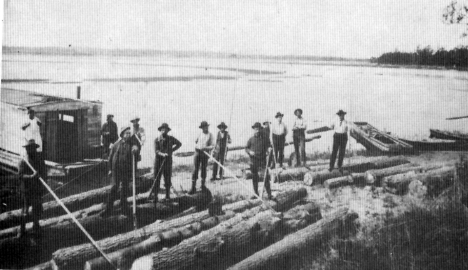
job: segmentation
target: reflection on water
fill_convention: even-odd
[[[4,55],[2,80],[6,87],[74,98],[77,85],[81,86],[81,95],[83,99],[103,101],[103,122],[107,113],[114,114],[117,125],[129,124],[128,120],[135,115],[141,116],[141,125],[146,128],[148,141],[143,150],[143,165],[152,165],[153,156],[152,141],[158,134],[157,127],[163,122],[168,122],[172,129],[171,133],[183,143],[181,151],[193,150],[195,138],[200,131],[198,127],[201,121],[206,120],[211,124],[210,131],[217,132],[216,126],[222,121],[229,125],[234,145],[243,145],[251,134],[251,125],[258,121],[273,120],[277,111],[285,113],[284,122],[290,127],[294,119],[293,112],[296,108],[302,108],[310,128],[321,127],[334,119],[336,110],[342,109],[348,112],[348,119],[356,121],[366,121],[383,130],[389,131],[405,138],[420,139],[429,137],[429,128],[456,130],[468,133],[468,119],[447,122],[444,118],[468,114],[468,73],[456,71],[382,68],[359,65],[349,66],[331,65],[321,62],[274,62],[227,59],[103,57],[105,58],[84,57],[18,56]],[[328,132],[323,134],[321,139],[308,144],[307,151],[325,151],[331,146],[332,134]],[[352,139],[350,145],[354,148],[358,147]]]

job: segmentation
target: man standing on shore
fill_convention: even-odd
[[[301,110],[303,109],[296,109],[293,114],[297,115],[292,128],[293,132],[293,140],[295,149],[296,157],[296,162],[297,160],[296,167],[302,166],[301,165],[301,159],[302,157],[303,165],[306,166],[306,162],[305,141],[305,131],[307,127],[307,126],[306,122],[302,116],[303,111]]]
[[[192,187],[189,194],[194,194],[196,191],[196,182],[198,178],[198,173],[201,166],[201,186],[202,190],[205,186],[207,173],[207,168],[209,156],[204,153],[204,151],[208,153],[214,149],[215,143],[214,137],[209,131],[209,125],[206,121],[202,121],[199,127],[202,131],[195,141],[196,145],[195,147],[194,166],[194,171],[192,175]]]
[[[278,111],[275,117],[277,121],[272,124],[272,126],[271,130],[272,134],[273,147],[274,151],[275,159],[278,163],[280,167],[282,167],[284,156],[284,150],[286,138],[287,133],[288,135],[288,130],[286,125],[282,122],[283,114],[279,112]]]
[[[222,165],[224,165],[224,160],[226,155],[227,149],[227,144],[231,144],[231,139],[229,133],[225,130],[227,129],[227,125],[223,122],[222,122],[217,126],[219,130],[216,140],[216,145],[213,152],[213,157]],[[216,179],[216,178],[218,170],[218,164],[215,162],[213,165],[213,171],[211,181],[217,180]],[[219,171],[220,178],[222,181],[223,177],[223,168],[221,167],[220,166]]]
[[[158,129],[162,134],[156,138],[154,142],[155,151],[156,157],[155,156],[154,174],[156,178],[155,189],[154,188],[155,204],[158,200],[158,195],[159,193],[161,176],[164,175],[164,182],[166,193],[166,199],[170,199],[171,178],[172,168],[172,156],[173,152],[177,150],[182,146],[181,142],[172,136],[168,135],[168,133],[171,129],[169,127],[167,123],[163,123]]]
[[[27,156],[19,162],[19,172],[18,174],[21,181],[21,191],[23,195],[23,206],[21,214],[20,233],[20,237],[25,235],[25,224],[26,226],[25,216],[28,212],[29,206],[32,206],[33,232],[39,233],[40,229],[39,221],[43,210],[42,205],[41,198],[43,194],[43,187],[39,179],[41,177],[45,177],[46,175],[45,165],[44,161],[40,155],[38,155],[37,150],[40,146],[36,144],[34,139],[30,139],[23,147],[26,149]],[[24,159],[26,159],[30,165],[34,168],[35,172],[31,169]]]
[[[120,134],[121,139],[112,146],[109,156],[108,164],[109,168],[109,174],[111,177],[111,188],[105,210],[101,215],[104,217],[111,215],[112,213],[114,201],[120,185],[121,185],[120,198],[120,206],[123,214],[130,215],[130,209],[128,206],[127,199],[129,188],[130,179],[132,178],[132,158],[137,152],[134,147],[132,150],[131,135],[131,130],[128,126],[122,128]]]
[[[339,151],[338,162],[338,169],[342,172],[342,166],[346,148],[348,137],[347,132],[348,134],[349,126],[348,122],[344,118],[347,113],[340,109],[336,114],[337,114],[339,118],[338,121],[334,121],[329,127],[330,129],[334,130],[333,141],[333,148],[330,160],[330,164],[329,171],[333,171],[335,163],[338,151]]]
[[[113,121],[114,115],[108,113],[107,118],[107,122],[103,124],[102,129],[101,127],[102,142],[104,149],[104,153],[106,157],[108,156],[110,149],[115,142],[117,141],[118,137],[118,129],[117,124]]]
[[[36,155],[40,155],[42,154],[43,146],[42,138],[40,132],[40,128],[42,125],[42,123],[39,118],[35,116],[35,111],[32,109],[28,109],[28,118],[27,120],[21,127],[24,132],[24,138],[26,142],[27,142],[32,139],[33,139],[38,146],[39,146],[36,151]]]
[[[257,122],[252,127],[254,130],[254,134],[248,141],[245,149],[250,158],[250,168],[252,175],[252,179],[253,187],[255,194],[259,195],[258,188],[259,177],[258,172],[260,168],[266,166],[266,157],[271,153],[271,149],[270,145],[269,140],[262,132],[262,128],[261,124]],[[271,199],[272,198],[270,185],[270,181],[266,178],[265,181],[264,186],[268,194],[268,198]]]

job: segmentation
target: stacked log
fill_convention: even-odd
[[[339,177],[326,180],[324,183],[325,188],[332,189],[348,185],[355,184],[361,182],[363,182],[364,178],[364,173],[358,173],[356,174],[351,174]]]
[[[97,242],[104,252],[109,253],[124,249],[130,247],[148,239],[153,236],[156,236],[170,229],[187,226],[194,223],[202,221],[210,217],[208,211],[203,211],[177,219],[173,219],[169,221],[160,223],[154,223],[135,231],[111,237]],[[70,247],[58,250],[52,255],[53,261],[57,268],[62,269],[81,268],[86,261],[100,256],[100,254],[95,250],[91,244],[84,244],[78,246]],[[280,211],[288,207],[296,201],[306,196],[307,192],[304,188],[296,188],[287,190],[278,194],[275,201],[270,204],[275,210]],[[261,204],[260,200],[243,201],[227,205],[223,207],[225,211],[241,212],[245,210]]]
[[[290,269],[294,261],[300,261],[302,257],[313,255],[313,250],[317,249],[329,239],[336,235],[340,235],[352,231],[353,222],[358,218],[357,214],[347,209],[340,209],[333,214],[325,217],[321,220],[305,228],[287,236],[282,240],[254,254],[240,262],[228,268],[234,270],[286,269]]]
[[[435,182],[445,183],[445,185],[451,184],[454,176],[454,167],[445,167],[440,169],[425,172],[427,173],[418,174],[414,171],[406,172],[408,173],[394,175],[383,178],[382,183],[383,188],[388,192],[401,195],[407,192],[409,184],[413,181],[419,180],[424,184],[430,181]]]
[[[383,178],[388,176],[410,172],[414,171],[416,173],[421,173],[441,168],[444,166],[440,165],[420,166],[415,164],[409,163],[408,164],[398,165],[400,166],[391,167],[383,169],[374,170],[370,170],[365,173],[366,183],[372,185],[380,186]]]
[[[280,215],[271,211],[264,211],[253,216],[246,220],[243,217],[240,222],[231,219],[225,223],[189,239],[185,240],[178,245],[172,248],[151,254],[141,258],[134,262],[132,269],[175,269],[179,270],[186,269],[223,269],[232,264],[237,262],[276,241],[280,240],[284,235],[292,230],[302,228],[315,221],[315,219],[309,219],[308,214],[301,213],[293,215],[288,212],[284,215],[289,217],[300,222],[289,222]],[[294,228],[287,228],[294,223]]]
[[[111,187],[107,186],[105,187],[74,195],[61,199],[65,206],[72,212],[105,202]],[[21,209],[11,211],[0,214],[0,229],[4,229],[20,225],[21,219]],[[49,202],[43,203],[43,210],[42,217],[44,219],[57,216],[65,215],[66,213],[56,201],[51,201]],[[137,180],[136,193],[147,192],[153,183],[153,178],[152,174],[148,174],[141,177]],[[26,223],[32,221],[30,214],[26,219]],[[132,187],[130,184],[130,190]]]

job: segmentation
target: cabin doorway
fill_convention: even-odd
[[[80,161],[82,158],[82,138],[84,134],[81,129],[82,127],[84,110],[77,110],[75,111],[58,111],[57,132],[57,140],[56,144],[57,148],[57,156],[60,163],[67,162],[71,162]]]

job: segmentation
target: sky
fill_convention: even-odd
[[[451,0],[361,0],[357,1],[343,0],[296,0],[292,1],[274,0],[98,0],[4,0],[3,46],[56,47],[86,47],[105,48],[224,52],[232,53],[278,55],[305,55],[359,58],[377,57],[387,51],[414,51],[418,45],[436,48],[443,47],[449,49],[459,45],[468,45],[468,38],[460,38],[466,27],[443,24],[442,17],[443,9]]]

